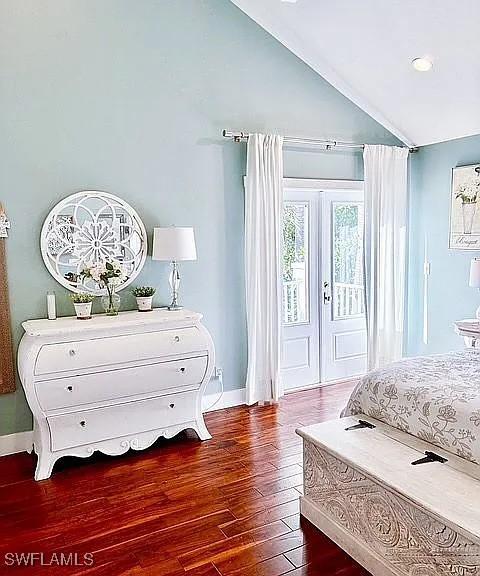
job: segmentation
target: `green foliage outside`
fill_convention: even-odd
[[[360,229],[358,220],[359,212],[358,206],[345,204],[335,206],[334,239],[334,256],[335,278],[336,282],[351,284],[360,284],[362,279],[357,277],[361,271],[358,260],[361,256],[362,240],[359,233]]]
[[[340,204],[335,206],[334,215],[334,269],[336,282],[351,284],[362,284],[361,274],[362,234],[358,205],[353,204]],[[304,225],[304,205],[285,204],[284,208],[283,237],[283,278],[285,282],[293,281],[293,263],[305,261],[305,248],[303,240],[299,235]]]
[[[304,207],[287,204],[284,207],[283,240],[283,281],[288,282],[293,280],[293,264],[296,262],[303,262],[305,258],[305,250],[302,242],[302,247],[297,247],[297,238],[299,229],[303,219],[300,215],[299,207],[303,213]]]

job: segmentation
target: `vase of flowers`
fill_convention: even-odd
[[[71,295],[74,306],[76,314],[78,320],[86,320],[91,319],[92,304],[95,298],[94,294],[84,293],[75,293]]]
[[[152,302],[156,289],[152,287],[148,286],[140,286],[133,288],[132,292],[136,299],[138,311],[143,312],[152,311]]]
[[[472,234],[473,224],[477,208],[478,184],[474,186],[464,185],[460,186],[456,194],[456,199],[461,200],[462,204],[463,234]]]
[[[120,308],[121,299],[116,290],[117,286],[123,283],[125,279],[125,273],[120,263],[115,260],[107,260],[107,261],[90,266],[83,270],[82,275],[88,278],[92,278],[99,287],[105,289],[106,293],[101,299],[106,315],[117,316]]]

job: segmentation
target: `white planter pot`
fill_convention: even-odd
[[[89,303],[74,303],[75,310],[77,318],[77,319],[84,320],[89,319],[91,318],[92,302],[87,302]]]
[[[148,296],[150,297],[136,297],[136,299],[138,310],[144,312],[153,310],[152,309],[152,304],[153,296]]]

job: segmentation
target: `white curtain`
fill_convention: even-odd
[[[367,332],[367,353],[369,370],[381,367],[402,357],[405,292],[407,205],[407,171],[408,149],[399,147],[366,145],[364,150],[365,186],[365,269]]]
[[[259,402],[276,401],[283,393],[280,379],[281,329],[281,255],[283,157],[282,153],[283,137],[273,135],[251,134],[248,141],[247,156],[247,172],[245,184],[245,235],[246,297],[248,352],[248,363],[246,387],[246,400],[249,405]]]

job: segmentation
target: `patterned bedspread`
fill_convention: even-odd
[[[371,372],[362,379],[352,394],[342,416],[353,415],[363,413],[420,438],[475,463],[480,464],[480,443],[477,439],[480,435],[480,351],[473,349],[468,349],[463,351],[425,357],[408,358],[392,364],[385,368]]]

